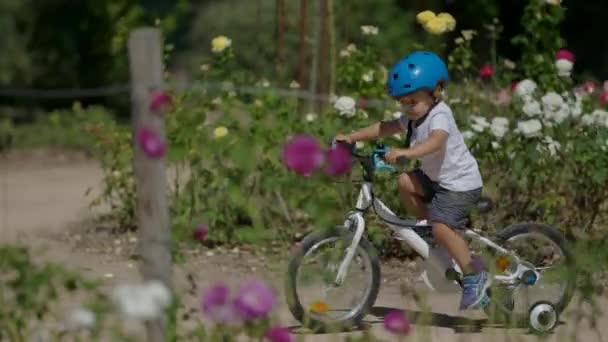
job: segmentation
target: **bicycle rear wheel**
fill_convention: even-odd
[[[539,301],[546,301],[552,303],[559,315],[563,312],[571,300],[574,292],[576,280],[572,271],[573,255],[564,236],[556,229],[547,225],[535,223],[524,223],[511,226],[499,232],[497,242],[503,247],[516,253],[523,263],[540,273],[540,279],[533,285],[526,285],[521,283],[513,286],[508,286],[495,283],[491,290],[492,296],[491,305],[485,310],[488,315],[495,318],[518,322],[526,320],[531,305]],[[512,275],[516,270],[517,264],[505,261],[504,270],[495,270],[506,275]]]

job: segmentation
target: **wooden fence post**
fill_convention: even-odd
[[[130,66],[134,160],[134,170],[136,185],[136,213],[139,236],[139,245],[141,260],[141,270],[144,280],[161,280],[168,288],[172,290],[171,236],[169,224],[169,217],[165,163],[165,157],[154,159],[147,157],[137,143],[137,132],[142,127],[147,127],[155,131],[161,139],[165,140],[164,118],[162,114],[152,113],[149,108],[151,93],[154,89],[162,89],[163,85],[162,44],[161,32],[155,28],[144,27],[137,29],[130,33],[128,47]],[[163,317],[145,324],[149,342],[166,341],[167,318]]]

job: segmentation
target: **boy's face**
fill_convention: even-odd
[[[433,98],[427,91],[419,90],[415,92],[402,97],[397,100],[401,103],[402,110],[409,118],[415,120],[425,115],[433,103]]]

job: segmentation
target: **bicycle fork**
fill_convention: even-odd
[[[352,230],[353,225],[355,228],[355,233],[352,241],[350,245],[347,249],[346,255],[339,267],[337,275],[334,284],[339,287],[343,282],[346,277],[348,268],[354,256],[365,229],[365,221],[361,213],[353,213],[346,220],[344,225],[348,230]]]

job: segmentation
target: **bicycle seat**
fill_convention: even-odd
[[[476,208],[479,213],[486,213],[490,212],[493,208],[493,204],[492,200],[488,197],[486,197],[482,196],[476,205]]]

